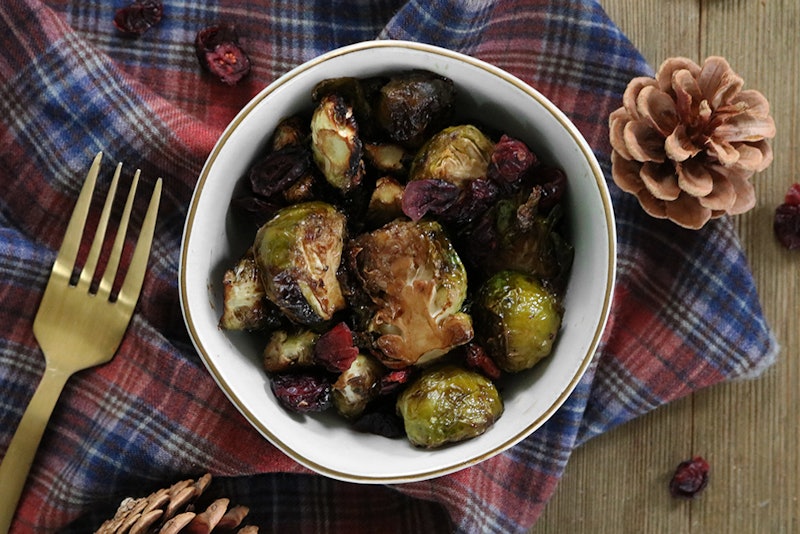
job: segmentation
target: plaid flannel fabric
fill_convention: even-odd
[[[112,513],[123,496],[143,494],[210,469],[224,492],[251,508],[250,518],[268,532],[524,532],[535,522],[555,488],[573,449],[587,439],[699,388],[737,377],[756,375],[773,361],[778,349],[762,313],[745,258],[729,219],[716,220],[697,233],[646,217],[635,200],[611,185],[619,235],[618,278],[610,322],[593,364],[569,400],[547,424],[520,444],[484,463],[435,480],[389,487],[358,486],[314,476],[280,453],[252,429],[218,390],[190,345],[179,308],[177,278],[181,232],[193,186],[206,157],[227,122],[261,88],[299,63],[339,46],[368,39],[408,39],[440,45],[486,60],[529,82],[565,111],[591,144],[607,176],[610,172],[607,120],[630,79],[653,71],[594,0],[261,0],[165,0],[163,21],[137,39],[123,37],[111,25],[115,9],[126,2],[7,0],[0,5],[0,219],[0,449],[4,451],[45,365],[30,328],[69,213],[91,156],[103,149],[108,159],[142,167],[144,181],[164,177],[163,206],[141,303],[114,362],[75,376],[66,387],[42,442],[15,524],[17,532],[90,531]],[[217,22],[234,23],[254,66],[251,76],[237,87],[225,87],[201,71],[192,46],[197,30]]]

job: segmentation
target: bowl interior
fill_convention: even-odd
[[[608,316],[615,271],[615,242],[613,212],[603,176],[589,146],[565,116],[543,96],[507,73],[470,57],[426,45],[394,41],[374,41],[337,50],[298,67],[257,95],[227,127],[208,159],[200,177],[190,206],[181,254],[180,279],[181,302],[186,323],[197,350],[218,385],[253,426],[280,449],[305,466],[333,478],[366,483],[406,482],[439,476],[487,459],[518,442],[544,423],[566,399],[590,363]],[[229,212],[229,203],[237,184],[268,139],[279,119],[311,106],[311,89],[322,79],[345,76],[362,77],[421,67],[454,79],[459,96],[457,108],[465,121],[472,119],[489,124],[528,143],[541,159],[559,165],[568,175],[569,185],[566,201],[569,237],[575,248],[575,259],[566,296],[562,331],[552,355],[530,371],[518,374],[501,384],[506,412],[489,431],[475,439],[432,451],[416,449],[405,440],[393,440],[352,431],[336,414],[305,416],[288,413],[276,403],[259,359],[265,340],[253,334],[224,332],[217,328],[221,306],[221,282],[223,274],[249,246],[253,235],[243,230]]]

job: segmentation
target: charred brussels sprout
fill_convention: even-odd
[[[257,231],[254,246],[255,256],[268,299],[274,303],[293,321],[300,324],[313,325],[330,319],[334,313],[346,305],[337,277],[337,271],[340,265],[345,234],[345,217],[331,205],[317,201],[288,206],[282,209]]]
[[[340,95],[328,94],[322,98],[313,114],[311,122],[312,150],[314,160],[328,182],[346,194],[362,181],[365,171],[362,155],[363,150],[353,109]]]
[[[277,151],[289,146],[296,146],[304,144],[309,133],[308,126],[301,116],[295,115],[281,120],[274,130],[270,143],[272,151]]]
[[[378,360],[363,354],[359,354],[346,371],[341,374],[333,385],[332,398],[334,406],[341,415],[351,419],[361,415],[368,403],[378,395],[379,391],[378,386],[381,378],[387,370]]]
[[[471,125],[459,125],[446,128],[433,136],[419,151],[412,162],[409,179],[416,180],[436,179],[446,181],[461,186],[468,181],[486,177],[494,146],[494,143],[477,128]]]
[[[447,443],[461,441],[475,437],[485,432],[503,413],[503,403],[496,388],[492,382],[481,374],[452,365],[427,370],[401,393],[397,402],[397,408],[403,419],[407,436],[411,443],[417,446],[429,448],[438,447]]]
[[[377,121],[393,140],[408,146],[420,146],[427,137],[444,126],[451,119],[455,94],[454,84],[451,80],[426,71],[414,71],[399,74],[393,77],[381,88],[375,112]]]
[[[365,143],[364,146],[366,160],[373,165],[378,171],[400,175],[407,171],[407,164],[413,156],[413,152],[408,152],[400,145],[392,143]]]
[[[265,329],[279,324],[278,312],[272,304],[266,298],[266,293],[251,249],[230,269],[225,272],[223,279],[223,311],[219,324],[220,328],[227,330],[244,330],[249,331]]]
[[[476,339],[487,351],[500,368],[508,372],[517,372],[532,367],[550,353],[561,324],[562,310],[557,298],[543,286],[533,275],[512,271],[501,271],[487,281],[479,291],[472,309],[477,326]]]
[[[381,226],[403,215],[402,207],[403,187],[399,182],[390,177],[382,177],[377,180],[375,187],[370,198],[366,215],[366,221],[369,226],[373,228]]]
[[[389,368],[399,368],[428,362],[444,354],[454,347],[469,341],[473,335],[471,318],[461,311],[467,292],[467,278],[465,268],[440,224],[430,221],[415,222],[396,220],[370,233],[364,234],[354,240],[348,252],[353,272],[373,306],[366,330],[374,336],[379,359]]]
[[[471,261],[488,276],[505,269],[532,273],[545,280],[551,286],[559,291],[563,291],[573,258],[573,248],[562,236],[559,229],[562,213],[560,205],[556,205],[548,212],[543,212],[540,208],[543,188],[536,185],[533,189],[499,201],[479,219],[469,231],[467,240]]]

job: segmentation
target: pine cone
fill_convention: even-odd
[[[623,106],[611,113],[609,121],[612,150],[612,178],[620,188],[635,195],[646,212],[656,218],[667,218],[686,228],[699,229],[710,219],[729,214],[743,213],[755,206],[755,193],[750,177],[768,167],[773,158],[772,150],[767,140],[775,136],[775,127],[766,98],[756,90],[742,90],[743,81],[722,57],[708,57],[702,67],[685,58],[669,58],[661,65],[655,78],[637,77],[630,82],[623,96]]]
[[[211,483],[211,475],[207,474],[196,481],[192,479],[181,481],[168,488],[158,490],[146,497],[135,499],[130,497],[123,500],[113,518],[103,523],[95,534],[111,534],[115,533],[146,534],[156,533],[167,534],[183,533],[194,534],[217,532],[221,531],[230,532],[237,528],[240,534],[252,534],[258,532],[258,528],[253,526],[239,527],[249,512],[248,507],[238,506],[228,509],[229,501],[226,497],[215,500],[203,510],[196,510],[196,501]]]

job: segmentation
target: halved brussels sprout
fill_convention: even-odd
[[[481,344],[502,370],[509,372],[517,372],[531,367],[550,354],[561,325],[562,309],[556,296],[543,287],[536,277],[525,273],[505,270],[498,273],[489,279],[479,290],[472,310],[476,323],[476,341]]]
[[[223,312],[219,322],[220,328],[227,330],[261,330],[267,325],[269,318],[268,308],[270,304],[266,299],[266,293],[251,249],[230,269],[225,272],[223,279]]]
[[[437,179],[446,181],[462,187],[465,182],[486,177],[494,146],[493,142],[476,127],[472,125],[466,124],[448,127],[437,133],[419,150],[412,163],[409,175],[409,180],[424,180]]]
[[[413,222],[405,220],[395,220],[379,229],[356,238],[348,250],[354,273],[375,308],[366,329],[374,335],[379,358],[388,367],[397,368],[426,363],[446,353],[454,347],[469,341],[473,335],[471,317],[461,311],[467,292],[467,279],[466,270],[442,227],[434,221]]]
[[[481,374],[453,365],[427,370],[401,393],[397,401],[397,409],[403,419],[407,436],[411,443],[417,446],[431,448],[472,438],[484,433],[502,414],[504,408],[499,394],[493,383]]]
[[[381,226],[403,215],[402,202],[404,188],[398,181],[390,177],[381,177],[377,181],[374,189],[370,198],[366,214],[366,222],[372,228]]]
[[[268,299],[276,305],[293,321],[300,324],[313,325],[330,319],[335,312],[345,307],[345,302],[337,276],[342,255],[346,221],[345,216],[328,203],[312,201],[282,208],[275,216],[258,230],[254,244],[254,252]]]
[[[379,171],[397,175],[402,174],[407,170],[406,166],[411,159],[413,155],[400,145],[391,143],[364,143],[365,156],[368,162]]]
[[[311,122],[312,150],[315,162],[329,183],[343,192],[348,192],[360,183],[363,178],[365,171],[362,155],[363,150],[353,110],[342,97],[336,94],[328,94],[323,97],[314,111]]]

